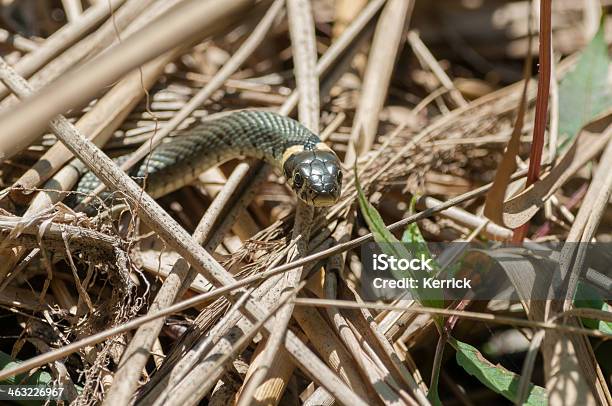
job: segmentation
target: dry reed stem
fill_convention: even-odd
[[[370,397],[374,394],[382,399],[385,404],[415,404],[414,399],[410,399],[410,402],[405,402],[401,400],[398,393],[389,385],[387,381],[390,376],[386,366],[376,365],[369,355],[361,347],[360,342],[366,345],[364,341],[357,338],[348,322],[336,307],[330,307],[326,309],[329,318],[338,335],[342,341],[355,362],[362,377],[367,378],[369,383]],[[336,274],[328,272],[326,272],[325,279],[325,286],[326,298],[336,298],[337,283]],[[374,386],[377,390],[373,391]]]
[[[457,90],[452,81],[441,67],[436,59],[427,47],[422,41],[418,33],[414,31],[409,31],[407,38],[413,50],[420,60],[422,60],[436,77],[442,86],[446,89],[456,105],[460,107],[466,106],[468,104],[459,91]]]
[[[358,372],[358,366],[353,358],[346,348],[317,310],[303,307],[299,308],[297,306],[294,310],[294,317],[311,342],[311,344],[331,368],[357,393],[370,404],[376,401],[376,394],[372,393]]]
[[[367,342],[379,351],[377,352],[382,358],[385,365],[391,366],[390,370],[392,374],[397,380],[397,382],[403,382],[412,392],[412,394],[420,404],[427,404],[428,402],[425,394],[418,385],[417,381],[406,367],[397,353],[387,338],[380,332],[377,324],[368,309],[360,309],[361,317],[355,317],[350,319],[354,321],[354,325],[358,327],[365,323],[365,327],[361,331],[365,331],[365,336],[371,338]],[[415,366],[414,370],[418,371]]]
[[[512,232],[511,230],[493,223],[486,219],[473,214],[459,207],[453,207],[439,213],[440,216],[448,218],[460,224],[475,229],[485,224],[485,228],[483,229],[484,235],[488,238],[499,241],[508,241],[512,236]],[[428,196],[424,196],[417,201],[418,206],[429,208],[435,207],[443,203],[439,200]]]
[[[186,404],[195,404],[200,401],[218,379],[219,376],[225,371],[224,364],[231,360],[231,358],[243,350],[246,345],[253,339],[257,332],[261,330],[264,321],[272,321],[271,319],[286,303],[293,295],[289,295],[275,303],[270,305],[270,310],[266,317],[253,324],[244,335],[237,339],[233,340],[225,352],[221,353],[219,357],[215,357],[211,366],[212,372],[204,377],[204,381],[187,376],[175,390],[176,395],[162,401],[158,400],[152,405],[157,406],[165,405],[172,406],[178,406]],[[295,287],[296,292],[304,286],[304,282]],[[298,340],[303,340],[299,336]]]
[[[367,3],[367,0],[339,0],[334,2],[335,9],[334,14],[333,38],[339,37],[346,28],[360,13]]]
[[[389,0],[385,6],[377,24],[368,60],[360,98],[353,125],[347,154],[344,162],[351,168],[357,157],[370,150],[374,143],[378,127],[379,114],[384,104],[395,62],[401,43],[405,27],[415,3],[411,0]]]
[[[69,22],[77,21],[80,19],[83,12],[82,5],[80,0],[62,0],[62,5],[65,12],[67,18]]]
[[[229,318],[226,317],[213,326],[206,336],[196,344],[187,353],[180,356],[180,360],[173,368],[172,372],[164,375],[163,387],[168,387],[159,393],[160,384],[155,385],[141,401],[145,403],[151,403],[153,399],[161,405],[169,399],[175,399],[177,404],[181,404],[184,396],[190,396],[181,387],[179,381],[183,381],[194,387],[199,388],[203,379],[211,380],[219,379],[221,376],[211,375],[211,369],[216,364],[216,360],[228,351],[228,345],[235,342],[238,334],[230,332],[236,326],[242,335],[249,334],[252,325],[239,313]],[[265,279],[261,285],[251,293],[253,298],[268,307],[273,307],[278,301],[280,276],[273,277]],[[281,261],[284,257],[284,255],[278,255],[273,264]],[[203,359],[202,354],[208,350],[207,356]],[[172,389],[178,396],[170,395]],[[188,376],[182,371],[190,371]],[[238,282],[240,284],[248,277]],[[285,251],[289,251],[290,245]],[[210,348],[214,343],[214,348]],[[203,360],[198,362],[199,358]]]
[[[240,337],[251,335],[253,328],[252,323],[240,313],[231,313],[214,325],[206,335],[202,332],[202,337],[186,354],[182,355],[172,370],[163,375],[162,381],[155,385],[150,390],[141,400],[145,404],[154,402],[162,404],[170,399],[177,400],[177,404],[181,404],[185,397],[192,396],[181,389],[184,385],[199,388],[204,381],[212,380],[216,381],[220,378],[223,371],[213,371],[217,364],[217,360],[229,351]],[[273,291],[280,278],[279,276],[265,280],[256,290],[252,291],[251,296],[269,308],[273,307],[278,303],[277,299],[278,295],[274,295]],[[250,290],[242,296],[245,298],[249,297]]]
[[[42,89],[35,96],[0,114],[0,121],[6,130],[0,139],[0,159],[5,159],[18,153],[38,138],[50,119],[63,112],[89,101],[102,88],[109,85],[132,69],[180,44],[190,41],[196,34],[204,36],[216,33],[221,27],[225,27],[227,20],[253,3],[249,0],[226,0],[221,8],[217,2],[203,2],[195,0],[186,0],[164,14],[94,60],[84,64],[77,70],[64,75]]]
[[[419,389],[409,373],[394,363],[389,356],[389,348],[379,344],[379,337],[370,325],[363,326],[363,319],[359,317],[350,317],[352,323],[361,327],[360,331],[365,332],[371,339],[366,343],[373,344],[378,351],[371,355],[380,362],[379,353],[386,362],[379,367],[383,370],[380,374],[380,378],[369,376],[372,387],[377,387],[379,381],[397,378],[396,382],[403,382],[412,390],[412,394],[405,393],[402,389],[394,387],[399,396],[403,397],[406,403],[412,404],[416,401],[410,396],[417,398],[421,404],[428,404],[426,397]],[[325,268],[325,279],[324,283],[325,295],[327,299],[335,299],[337,295],[337,275],[342,275],[347,252],[344,253],[330,257]],[[355,342],[364,342],[361,337],[355,338],[356,333],[344,327],[336,326],[338,333],[352,353],[362,370],[362,375],[368,377],[372,368],[366,367],[366,361],[370,362],[369,355],[363,354],[361,350],[355,347]],[[345,221],[340,223],[332,235],[336,244],[344,242],[350,239],[354,219],[351,211]],[[328,308],[329,318],[338,324],[349,325],[347,320],[342,316],[337,308]],[[388,371],[393,371],[390,377]],[[387,344],[389,342],[382,338]],[[397,370],[399,374],[393,373]],[[352,341],[353,345],[349,345]]]
[[[127,0],[122,8],[121,7],[100,27],[96,31],[82,39],[57,56],[43,55],[44,58],[33,60],[24,68],[30,83],[36,89],[41,88],[81,62],[96,55],[110,45],[117,37],[117,31],[121,32],[136,19],[145,19],[150,12],[147,8],[152,0]],[[3,99],[0,106],[6,108],[14,105],[17,101],[14,97],[10,96]],[[85,31],[77,37],[69,38],[73,41],[83,36]],[[144,16],[138,17],[141,12]]]
[[[65,25],[54,33],[41,44],[29,53],[25,55],[14,65],[14,69],[22,76],[29,77],[53,58],[88,32],[94,27],[125,2],[125,0],[114,0],[110,1],[105,1],[91,7],[84,12],[77,21],[71,22]],[[2,84],[0,87],[0,100],[9,95],[9,90]]]
[[[31,53],[35,52],[40,46],[40,44],[27,38],[21,36],[8,31],[4,29],[0,29],[0,43],[9,43],[17,50],[21,51],[26,52],[26,56]],[[22,59],[25,57],[23,55]]]

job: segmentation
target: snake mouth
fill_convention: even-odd
[[[325,195],[327,196],[319,196],[314,199],[310,202],[311,205],[315,207],[328,207],[334,205],[338,200],[337,196]]]
[[[340,194],[340,187],[335,183],[326,183],[324,184],[311,184],[307,187],[303,188],[301,192],[298,195],[300,199],[309,204],[316,207],[328,207],[334,205],[339,200]]]

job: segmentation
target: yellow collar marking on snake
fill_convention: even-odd
[[[283,153],[281,161],[281,168],[282,168],[287,160],[288,159],[293,155],[297,153],[305,151],[304,150],[304,146],[302,145],[293,145],[285,150]]]

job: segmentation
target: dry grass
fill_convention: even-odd
[[[22,363],[0,368],[0,379],[39,369],[67,387],[73,404],[205,404],[408,405],[432,403],[432,381],[444,404],[483,404],[504,399],[458,366],[446,339],[451,336],[480,349],[499,346],[486,357],[521,375],[517,402],[527,394],[529,381],[546,389],[550,404],[610,404],[610,332],[581,325],[579,316],[611,321],[609,311],[576,309],[567,301],[533,301],[521,294],[539,287],[509,272],[521,300],[475,301],[468,297],[435,309],[407,299],[373,303],[362,297],[361,246],[372,238],[357,204],[353,163],[366,194],[395,233],[415,222],[428,242],[511,240],[507,211],[510,203],[520,208],[519,223],[530,217],[526,236],[533,241],[610,241],[612,218],[610,203],[612,155],[609,112],[586,129],[572,154],[555,158],[559,115],[557,86],[552,87],[549,145],[544,158],[547,180],[511,200],[503,197],[508,180],[524,180],[534,129],[537,79],[521,82],[523,61],[538,49],[527,40],[528,2],[496,0],[469,7],[454,1],[227,0],[219,3],[194,0],[61,1],[44,3],[11,1],[0,19],[0,129],[0,242],[0,312],[5,327],[0,349]],[[316,210],[298,203],[280,175],[256,160],[231,161],[201,175],[197,183],[154,201],[123,172],[158,145],[198,122],[237,109],[269,110],[292,116],[319,133],[346,165],[342,198],[333,208]],[[553,51],[561,60],[552,72],[561,78],[576,64],[576,54],[595,32],[599,5],[609,12],[609,0],[580,2],[553,1]],[[106,183],[90,199],[105,188],[125,197],[127,203],[92,218],[62,203],[86,166]],[[586,253],[566,247],[562,252],[562,271],[573,290]],[[506,155],[504,189],[494,185],[498,205],[483,214],[484,202],[511,139],[517,156]],[[134,158],[119,167],[108,158],[135,151]],[[408,209],[412,198],[417,197],[417,214]],[[515,119],[521,103],[525,119]],[[597,273],[604,286],[610,278]],[[520,205],[537,200],[529,209]]]

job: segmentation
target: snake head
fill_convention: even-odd
[[[317,207],[331,206],[337,202],[340,196],[342,183],[342,175],[341,166],[337,156],[332,150],[313,149],[315,150],[305,150],[291,154],[285,161],[283,165],[284,174],[289,184],[293,189],[298,197],[307,204]]]

